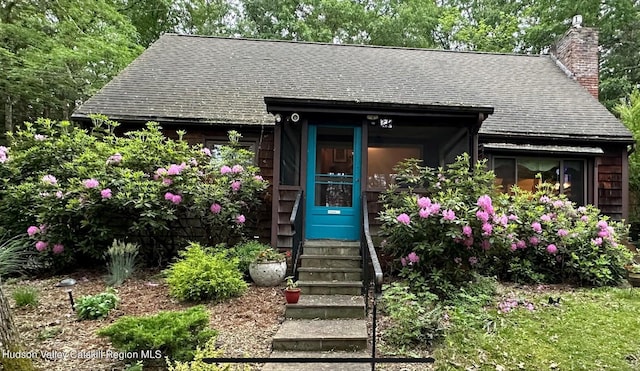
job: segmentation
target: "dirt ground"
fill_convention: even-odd
[[[113,359],[119,355],[107,339],[96,336],[97,330],[110,324],[123,315],[148,315],[163,310],[179,310],[190,306],[178,302],[168,296],[168,288],[158,272],[142,272],[125,282],[117,291],[121,301],[119,305],[106,319],[78,321],[71,307],[66,289],[53,286],[64,278],[74,278],[77,282],[72,291],[75,300],[84,295],[93,295],[104,291],[107,287],[100,272],[83,271],[68,275],[38,280],[12,280],[4,283],[4,290],[11,303],[16,322],[24,344],[25,351],[38,352],[34,362],[38,369],[50,371],[65,370],[123,370],[127,368],[127,360]],[[225,357],[268,357],[271,349],[271,339],[284,319],[285,301],[280,287],[258,287],[251,285],[248,291],[242,296],[219,304],[205,303],[209,310],[211,327],[219,332],[217,345],[225,350]],[[35,308],[17,308],[11,296],[12,292],[19,286],[30,286],[40,290],[39,305]],[[252,365],[252,369],[258,369],[258,365]]]

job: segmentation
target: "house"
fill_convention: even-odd
[[[226,140],[226,131],[233,127],[244,135],[242,145],[255,152],[255,161],[272,185],[261,235],[277,247],[291,247],[293,235],[289,218],[300,191],[304,239],[360,239],[363,198],[372,217],[377,213],[377,195],[394,177],[393,166],[403,158],[416,157],[433,166],[446,164],[465,151],[474,159],[487,158],[504,190],[513,184],[532,190],[537,181],[549,182],[578,204],[593,203],[617,220],[628,216],[628,151],[633,142],[630,132],[598,102],[598,38],[595,30],[574,25],[564,36],[551,55],[520,55],[351,45],[189,36],[165,34],[72,115],[76,121],[88,121],[91,113],[102,113],[130,128],[151,120],[159,122],[168,135],[175,135],[175,129],[186,129],[188,141],[213,146]]]

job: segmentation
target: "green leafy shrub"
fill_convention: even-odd
[[[3,238],[0,244],[0,278],[10,274],[13,274],[21,271],[31,255],[32,245],[28,239],[23,236],[19,235],[6,239]]]
[[[15,235],[28,233],[41,258],[59,267],[86,259],[101,260],[114,237],[127,237],[141,246],[140,257],[150,264],[173,257],[182,240],[196,240],[210,245],[235,242],[242,238],[245,224],[253,222],[252,214],[261,202],[261,195],[268,185],[257,173],[259,169],[252,163],[252,153],[238,146],[239,134],[231,131],[229,146],[221,146],[216,156],[200,145],[191,147],[182,137],[185,132],[178,132],[178,140],[166,138],[157,123],[148,123],[145,129],[127,132],[120,138],[112,134],[118,123],[96,116],[91,132],[68,123],[41,119],[34,123],[29,123],[9,136],[11,146],[0,151],[7,159],[0,163],[0,185],[0,230]]]
[[[251,369],[248,365],[232,367],[230,364],[219,364],[205,363],[202,359],[209,358],[217,358],[223,356],[224,352],[222,349],[216,349],[216,338],[215,336],[208,340],[203,348],[197,347],[192,361],[184,362],[177,361],[173,362],[169,359],[166,359],[168,371],[224,371],[239,370],[248,371]]]
[[[381,195],[383,205],[380,217],[385,250],[399,262],[401,276],[407,278],[416,292],[430,291],[444,298],[450,297],[466,282],[473,278],[473,272],[479,270],[506,280],[553,282],[566,281],[597,286],[615,284],[625,277],[624,265],[631,261],[631,254],[619,241],[626,232],[623,225],[599,214],[599,210],[593,206],[577,207],[563,195],[556,195],[552,184],[543,183],[535,193],[520,190],[514,187],[511,194],[498,194],[494,188],[494,174],[486,170],[482,162],[470,167],[468,156],[460,156],[457,161],[446,168],[433,169],[421,166],[414,160],[406,161],[397,168],[397,183],[406,188],[401,191],[394,185]]]
[[[169,286],[169,291],[172,296],[180,300],[190,301],[209,300],[217,301],[240,295],[247,289],[247,284],[243,279],[242,274],[238,269],[238,258],[229,259],[225,253],[214,253],[214,249],[202,247],[199,243],[191,243],[187,248],[179,253],[180,259],[172,264],[166,271],[166,280]]]
[[[245,278],[249,277],[249,265],[256,260],[257,256],[263,251],[271,247],[254,240],[249,241],[240,243],[230,248],[217,248],[216,251],[225,252],[229,258],[238,258],[238,268],[243,274]]]
[[[114,240],[111,246],[107,251],[107,257],[108,261],[107,266],[107,284],[111,286],[119,286],[134,273],[136,265],[136,258],[138,254],[138,247],[136,244],[126,243],[120,241]]]
[[[15,302],[17,307],[24,307],[28,306],[34,308],[38,306],[39,300],[39,291],[32,287],[19,287],[11,294]]]
[[[396,347],[403,348],[419,345],[432,345],[443,337],[444,329],[442,322],[443,309],[436,303],[438,296],[427,292],[413,293],[408,285],[401,283],[392,283],[383,289],[382,307],[384,311],[392,320],[391,327],[384,331],[383,338],[387,343]]]
[[[75,305],[76,312],[79,319],[100,319],[106,317],[112,309],[116,308],[119,302],[119,298],[114,289],[109,289],[105,292],[90,296],[84,296],[79,299]]]
[[[215,331],[209,328],[209,314],[204,306],[196,306],[185,310],[176,312],[164,311],[154,315],[141,317],[125,316],[120,318],[111,325],[98,331],[98,335],[108,337],[114,346],[121,351],[129,352],[152,351],[160,351],[164,356],[174,360],[187,361],[193,359],[196,348],[205,346],[206,342],[216,335]]]

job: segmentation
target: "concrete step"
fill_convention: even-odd
[[[287,304],[286,308],[285,317],[289,318],[306,319],[312,319],[316,318],[325,319],[352,318],[365,318],[365,305],[363,296],[335,295],[302,295],[297,304]]]
[[[304,240],[304,246],[315,247],[329,246],[332,247],[360,247],[360,241],[354,241],[332,240],[315,239],[313,240]]]
[[[346,241],[320,240],[309,240],[304,243],[303,250],[305,254],[312,255],[341,255],[360,256],[360,242]]]
[[[359,246],[357,247],[329,247],[325,246],[321,247],[314,247],[304,246],[303,250],[305,254],[314,255],[347,255],[356,256],[360,255],[360,250]]]
[[[362,258],[358,255],[311,255],[305,252],[300,256],[301,262],[301,267],[331,268],[357,268],[362,266]]]
[[[303,295],[353,295],[351,296],[361,295],[363,286],[362,281],[303,281],[298,280],[298,287],[301,288]]]
[[[362,268],[328,268],[306,267],[298,267],[299,280],[308,281],[331,281],[335,280],[342,281],[357,281],[362,280]]]
[[[263,371],[297,371],[301,370],[310,371],[367,371],[371,370],[370,364],[366,363],[303,363],[267,363],[260,369]],[[316,358],[320,359],[331,358],[368,358],[372,355],[365,351],[325,351],[321,352],[285,351],[273,351],[269,358]]]
[[[365,319],[338,319],[334,320],[285,320],[276,334],[274,335],[272,345],[273,350],[308,351],[351,350],[359,350],[366,349],[368,336]]]

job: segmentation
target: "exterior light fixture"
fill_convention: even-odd
[[[282,115],[278,113],[279,114],[275,114],[274,119],[275,117],[275,122],[278,123],[282,122]]]
[[[292,113],[290,117],[291,122],[296,123],[300,121],[300,115],[297,113]]]

